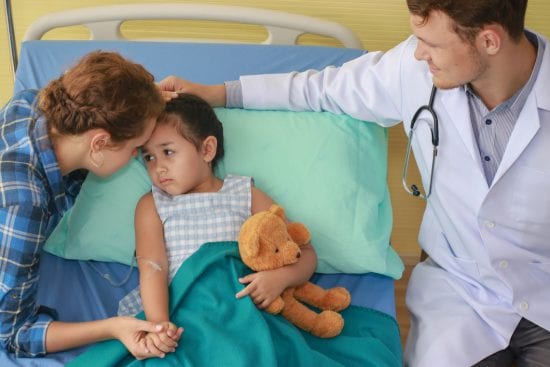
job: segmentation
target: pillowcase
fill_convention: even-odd
[[[317,273],[357,273],[374,272],[398,278],[402,275],[403,264],[390,245],[390,235],[392,227],[392,214],[386,180],[387,146],[387,130],[375,124],[354,119],[348,116],[322,112],[265,111],[217,108],[216,112],[224,126],[225,158],[219,162],[216,173],[220,177],[230,174],[253,176],[256,186],[285,208],[288,219],[302,222],[309,228],[318,258]],[[90,259],[130,263],[135,244],[133,222],[135,204],[150,187],[145,168],[137,160],[105,181],[91,174],[87,178],[71,212],[66,215],[47,242],[46,249],[60,256],[76,259]],[[54,240],[63,251],[52,250]],[[67,232],[65,238],[59,232]]]
[[[84,182],[72,208],[66,212],[44,245],[44,249],[53,254],[67,259],[104,261],[117,262],[129,265],[133,262],[135,247],[134,218],[135,207],[141,196],[151,189],[151,181],[141,160],[136,157],[130,161],[128,165],[107,178],[101,178],[89,172]]]
[[[373,123],[360,121],[345,115],[338,115],[326,112],[265,111],[221,108],[215,111],[224,125],[225,157],[219,164],[217,172],[221,178],[230,173],[253,177],[257,187],[269,195],[284,208],[289,220],[303,222],[311,232],[312,244],[316,250],[318,259],[317,273],[356,273],[375,272],[397,278],[401,277],[403,266],[401,260],[390,245],[390,237],[392,226],[392,214],[387,183],[387,153],[388,137],[387,130]]]

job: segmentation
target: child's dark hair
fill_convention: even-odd
[[[173,124],[181,135],[196,146],[199,150],[203,141],[209,136],[214,136],[217,140],[217,147],[216,154],[212,162],[212,168],[215,168],[220,159],[224,157],[224,146],[223,127],[212,108],[206,101],[199,97],[191,94],[179,93],[177,97],[166,103],[165,111],[158,117],[158,124]],[[173,116],[177,116],[177,121],[174,121]]]

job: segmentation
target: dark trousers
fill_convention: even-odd
[[[510,345],[506,348],[490,356],[475,364],[473,367],[546,367],[550,366],[550,331],[547,330],[523,318],[518,325],[511,338]]]

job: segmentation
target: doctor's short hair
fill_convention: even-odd
[[[454,31],[464,40],[472,43],[482,27],[491,24],[497,24],[503,27],[508,33],[512,39],[519,40],[524,32],[526,8],[527,8],[527,0],[407,0],[408,7],[411,14],[419,16],[426,21],[432,11],[441,11],[448,15],[454,22]]]
[[[224,140],[223,127],[212,107],[203,99],[195,95],[184,93],[179,93],[177,98],[174,98],[167,103],[164,111],[157,120],[157,124],[168,124],[175,127],[177,132],[184,138],[195,146],[199,151],[204,140],[210,136],[214,136],[217,141],[216,154],[211,163],[213,169],[224,156]]]

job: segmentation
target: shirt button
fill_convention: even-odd
[[[488,228],[494,228],[496,224],[492,221],[486,220],[484,223],[484,225]]]
[[[503,260],[499,262],[499,266],[501,269],[505,269],[507,268],[509,264],[508,261],[504,260]]]
[[[520,302],[519,306],[521,310],[525,311],[529,309],[529,305],[527,301],[524,301]]]
[[[485,122],[486,125],[491,125],[492,124],[492,120],[491,119],[487,119]]]
[[[491,160],[490,156],[484,156],[484,160],[488,162]]]

